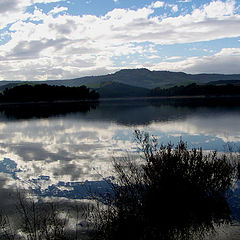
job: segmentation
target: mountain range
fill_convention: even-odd
[[[99,76],[90,76],[77,78],[73,79],[57,80],[35,81],[0,81],[0,91],[2,91],[6,88],[10,88],[20,84],[26,83],[31,84],[41,84],[43,83],[51,85],[55,85],[60,86],[60,85],[74,87],[78,86],[85,85],[90,88],[97,90],[100,94],[101,97],[128,97],[147,96],[150,90],[157,87],[164,88],[169,88],[175,86],[185,86],[189,84],[194,83],[201,85],[203,84],[222,85],[227,84],[240,85],[240,74],[189,74],[182,72],[158,71],[151,71],[142,67],[141,69],[124,69],[116,72],[112,74],[103,75]]]

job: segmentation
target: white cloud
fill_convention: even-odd
[[[240,48],[224,48],[219,52],[211,56],[199,57],[190,57],[184,60],[175,62],[163,62],[156,64],[151,65],[150,69],[157,70],[182,71],[190,73],[211,73],[234,74],[239,74],[240,64]]]
[[[220,52],[215,55],[217,56],[221,56],[219,57],[224,56],[231,56],[235,55],[236,56],[240,56],[240,48],[223,48]]]
[[[16,21],[26,20],[29,16],[29,14],[25,13],[27,7],[31,6],[37,3],[44,3],[44,4],[48,3],[59,2],[63,2],[64,0],[17,0],[6,0],[8,1],[3,0],[5,1],[0,1],[0,18],[1,20],[0,25],[0,29],[4,28],[5,27],[9,24],[13,23]]]
[[[188,3],[193,1],[191,0],[178,0],[178,2],[183,3]]]
[[[42,3],[46,4],[49,3],[59,2],[63,2],[66,0],[31,0],[31,4]]]
[[[178,12],[178,5],[173,5],[172,8],[173,13],[174,12]]]
[[[169,57],[165,59],[167,60],[178,60],[183,58],[180,56],[172,56],[174,57]]]
[[[212,56],[208,56],[201,59],[199,58],[194,61],[193,60],[193,65],[186,68],[186,71],[196,72],[201,73],[199,72],[213,73],[234,74],[238,74],[240,73],[239,68],[240,70],[240,48],[232,48],[228,49],[223,49],[218,53]]]
[[[232,16],[234,15],[235,7],[236,2],[233,0],[228,0],[225,2],[218,0],[217,1],[213,1],[209,3],[211,4],[206,4],[201,8],[203,9],[196,9],[194,10],[194,14],[201,16],[203,16],[203,15],[207,18],[222,18],[225,16]]]
[[[16,12],[8,16],[1,13],[5,22],[13,22],[9,35],[11,39],[8,43],[0,46],[0,79],[16,79],[27,80],[66,78],[77,77],[79,76],[112,72],[119,68],[114,65],[112,57],[138,53],[143,54],[143,47],[132,43],[141,43],[150,42],[153,44],[165,44],[186,43],[211,40],[229,37],[236,37],[240,36],[240,15],[235,13],[235,1],[216,1],[203,5],[202,8],[193,10],[192,14],[180,15],[177,17],[171,17],[153,16],[154,10],[153,6],[162,6],[162,2],[158,1],[151,4],[152,7],[145,7],[137,10],[125,9],[115,9],[102,16],[98,17],[93,15],[73,16],[66,14],[53,17],[52,14],[47,14],[36,8],[33,14],[21,12]],[[221,60],[218,56],[199,58],[190,58],[186,60],[175,63],[163,62],[156,65],[147,65],[149,66],[168,69],[184,69],[188,71],[196,72],[204,70],[208,71],[217,70],[217,63],[219,64],[225,60],[230,62],[217,71],[236,71],[238,56],[224,52],[225,56]],[[58,13],[68,9],[59,7],[51,10],[50,13]],[[24,5],[16,4],[18,10],[22,6],[23,10],[29,0],[23,0]],[[33,21],[42,21],[37,24],[32,22],[23,21],[27,19]],[[210,65],[210,61],[213,58],[219,59]],[[49,2],[51,1],[36,0],[34,1]],[[209,63],[204,69],[205,62]],[[14,0],[10,3],[19,3]],[[6,10],[10,5],[4,7]]]
[[[160,1],[155,1],[157,2],[153,2],[150,6],[152,8],[160,8],[164,6],[164,2]]]
[[[55,14],[66,11],[69,9],[66,7],[54,7],[54,9],[53,9],[48,13]]]

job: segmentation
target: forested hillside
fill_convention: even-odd
[[[239,95],[240,97],[240,86],[235,86],[231,84],[215,86],[213,85],[198,85],[194,83],[186,86],[177,86],[170,88],[156,88],[151,90],[150,92],[150,96],[158,97],[165,96],[196,96],[200,95],[209,96],[234,96]]]

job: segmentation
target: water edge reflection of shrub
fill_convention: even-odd
[[[90,239],[93,234],[93,239],[104,240],[122,239],[143,240],[149,239],[174,240],[185,240],[202,238],[208,233],[214,231],[215,226],[231,223],[231,213],[226,198],[227,191],[239,177],[240,165],[224,155],[220,156],[215,151],[205,156],[201,149],[188,150],[186,143],[180,141],[176,147],[170,144],[159,146],[156,138],[152,137],[148,134],[137,130],[134,137],[138,143],[143,154],[141,164],[130,157],[113,159],[113,164],[116,175],[116,179],[104,179],[111,189],[96,197],[96,204],[88,203],[81,203],[77,205],[70,202],[62,204],[51,202],[26,198],[21,195],[16,196],[17,204],[16,218],[13,224],[7,215],[0,214],[0,239],[9,239]],[[72,221],[73,228],[68,227]]]
[[[0,217],[0,239],[9,240],[78,240],[76,239],[86,240],[90,239],[92,235],[91,231],[92,231],[91,227],[87,221],[86,222],[87,217],[85,214],[91,211],[92,207],[91,201],[76,200],[70,201],[66,199],[47,199],[34,197],[30,192],[26,192],[22,190],[17,192],[14,196],[14,205],[12,205],[12,213],[5,212],[1,208]]]
[[[231,222],[231,213],[226,198],[227,191],[238,177],[237,164],[231,161],[225,155],[219,156],[215,151],[205,156],[201,149],[197,149],[187,150],[187,144],[181,140],[175,148],[172,144],[158,146],[157,139],[146,133],[135,130],[135,138],[143,153],[143,164],[140,165],[130,158],[113,159],[113,163],[116,176],[115,182],[111,186],[114,193],[114,197],[105,195],[106,199],[107,205],[98,204],[94,211],[91,214],[97,233],[94,239],[110,240],[119,239],[143,240],[147,239],[176,240],[184,240],[202,238],[208,233],[214,230],[214,226],[218,226]]]

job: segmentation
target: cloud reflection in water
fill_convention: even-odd
[[[215,149],[222,151],[225,143],[240,144],[240,108],[236,106],[211,106],[200,103],[192,107],[191,102],[178,104],[170,102],[154,103],[145,101],[139,102],[128,102],[102,103],[95,109],[89,111],[66,113],[45,118],[23,118],[14,119],[14,114],[8,118],[1,116],[0,129],[0,150],[1,154],[0,171],[6,175],[6,184],[13,185],[9,179],[14,179],[17,185],[21,182],[21,186],[34,188],[38,191],[44,192],[48,191],[50,196],[55,191],[61,195],[66,189],[70,192],[74,190],[70,183],[82,183],[86,181],[101,181],[103,176],[112,176],[111,161],[112,157],[126,154],[126,151],[135,152],[137,147],[133,142],[133,131],[137,128],[158,136],[160,143],[178,142],[181,137],[189,143],[189,147],[202,147],[207,150]],[[6,158],[11,162],[6,166]],[[40,176],[47,176],[46,180]],[[49,191],[52,186],[53,191]]]

